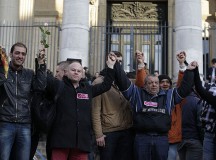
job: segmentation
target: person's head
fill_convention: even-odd
[[[213,58],[211,61],[213,67],[216,67],[216,58]]]
[[[148,75],[145,79],[144,86],[145,90],[149,93],[153,95],[156,95],[159,91],[159,80],[157,76],[153,75]]]
[[[25,61],[27,53],[27,49],[26,45],[22,44],[24,43],[18,42],[14,44],[11,48],[10,53],[11,63],[14,68],[17,69],[21,67]]]
[[[84,67],[83,69],[84,69],[87,74],[88,71],[88,67]]]
[[[83,68],[81,64],[79,64],[81,63],[77,61],[73,61],[72,63],[68,65],[67,70],[67,77],[71,80],[74,85],[77,85],[83,76]]]
[[[95,76],[94,74],[95,78],[99,77],[99,72],[95,72]]]
[[[155,76],[159,76],[159,71],[155,70],[154,73]]]
[[[144,56],[144,53],[139,50],[136,50],[135,52],[135,56]]]
[[[121,53],[122,52],[116,51],[110,51],[115,54],[117,58],[117,60],[121,65],[123,58],[123,57]]]
[[[55,78],[60,79],[58,80],[62,80],[63,76],[67,74],[67,68],[70,63],[69,61],[62,61],[58,63],[56,67],[56,71]]]
[[[159,85],[162,90],[167,90],[171,88],[172,84],[171,78],[167,75],[163,74],[164,75],[160,75],[158,76],[159,80]]]

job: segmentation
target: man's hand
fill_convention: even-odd
[[[101,147],[105,147],[105,139],[106,135],[104,135],[101,137],[96,139],[97,145]]]
[[[116,55],[112,52],[110,52],[107,57],[107,62],[106,63],[109,68],[113,69],[115,64],[117,60],[117,59]]]
[[[45,52],[45,48],[41,49],[40,49],[38,54],[37,55],[37,59],[39,66],[41,64],[45,64],[46,58]]]
[[[186,53],[184,51],[179,53],[176,55],[177,60],[179,61],[179,65],[184,65],[184,63],[186,59]]]
[[[143,52],[142,52],[138,50],[136,50],[135,54],[137,62],[138,68],[138,70],[140,70],[144,68],[145,66],[144,60],[144,56]]]
[[[135,54],[136,58],[138,64],[143,63],[144,63],[144,59],[145,61],[144,56],[144,55],[141,51],[137,50],[136,50]]]
[[[196,68],[197,66],[198,68],[198,63],[195,61],[191,62],[188,66],[187,69],[192,70]]]

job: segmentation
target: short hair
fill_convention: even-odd
[[[211,60],[212,64],[215,64],[216,62],[216,58],[214,58]]]
[[[110,51],[112,52],[118,57],[122,57],[122,53],[118,51]]]
[[[16,42],[18,43],[13,44],[11,48],[10,53],[14,53],[13,52],[16,46],[22,47],[26,49],[26,53],[27,53],[27,49],[26,45],[21,42]]]
[[[162,81],[162,80],[167,79],[169,81],[170,85],[172,85],[172,81],[170,77],[169,76],[165,74],[162,74],[158,76],[160,84]]]
[[[71,62],[69,63],[77,62],[81,64],[82,66],[82,60],[81,59],[69,58],[68,58],[65,60]]]
[[[61,62],[57,63],[57,67],[58,66],[63,70],[65,70],[70,63],[69,61],[59,61]]]
[[[149,79],[149,77],[157,77],[158,78],[157,76],[153,74],[148,74],[150,75],[147,75],[144,81],[144,84],[148,84],[147,83]],[[159,78],[158,80],[159,83]]]
[[[132,79],[136,79],[136,71],[131,71],[133,72],[129,72],[125,75],[129,78]]]

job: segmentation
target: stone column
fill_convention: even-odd
[[[0,3],[0,20],[1,24],[4,24],[8,22],[14,22],[19,21],[19,0],[1,0]]]
[[[89,28],[89,0],[64,0],[62,30],[62,36],[60,50],[60,60],[66,60],[67,58],[71,58],[82,59],[82,62],[83,66],[88,66],[88,48]]]
[[[2,47],[6,49],[6,51],[7,55],[10,50],[11,45],[14,43],[14,39],[16,42],[17,35],[16,37],[17,28],[11,27],[9,28],[3,27],[6,26],[14,26],[18,24],[19,22],[19,0],[0,0],[0,25],[2,26],[4,26],[0,28],[0,44]],[[10,35],[12,32],[13,34],[13,39],[10,38]],[[8,34],[9,32],[10,34]]]
[[[187,54],[187,59],[188,63],[189,63],[195,60],[198,61],[199,65],[199,70],[202,75],[203,71],[203,59],[202,34],[202,30],[201,19],[202,21],[201,12],[201,0],[176,0],[175,3],[175,46],[173,60],[173,72],[174,78],[176,78],[179,68],[179,66],[174,64],[178,64],[175,54],[181,51],[185,51]]]
[[[174,41],[172,40],[174,39],[173,30],[175,22],[174,21],[175,15],[174,0],[168,0],[168,26],[171,26],[168,29],[168,62],[167,60],[169,68],[168,69],[169,76],[172,77],[173,67],[171,66],[173,66],[172,62],[173,52]]]

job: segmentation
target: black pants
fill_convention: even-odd
[[[127,129],[128,130],[117,131],[113,132],[105,133],[106,136],[105,141],[105,147],[99,147],[100,155],[100,160],[132,160],[133,158],[133,149],[134,135],[131,130]]]

